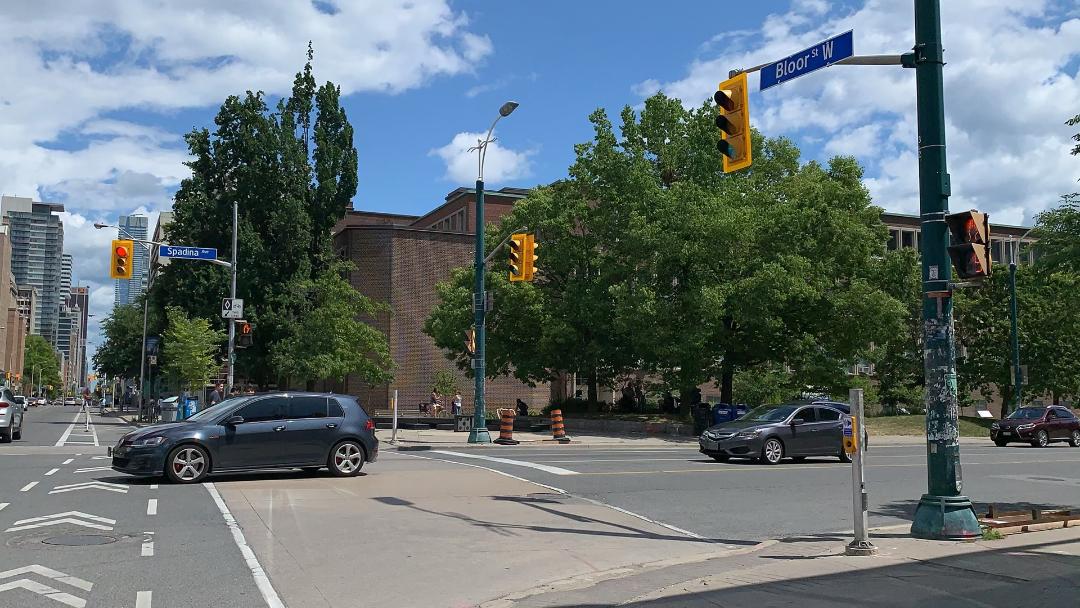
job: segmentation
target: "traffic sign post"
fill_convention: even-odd
[[[244,300],[239,298],[225,298],[222,300],[221,313],[222,318],[227,319],[242,319],[244,316]]]
[[[864,416],[864,397],[862,389],[849,389],[849,401],[850,415],[843,416],[843,438],[844,450],[852,459],[852,480],[854,523],[854,540],[844,549],[847,555],[865,556],[876,554],[877,549],[870,540],[868,534],[868,494],[866,490],[865,479],[864,448],[860,441],[863,435],[862,427]]]
[[[189,246],[176,246],[163,244],[159,246],[159,257],[166,258],[204,260],[217,260],[217,248],[205,248]]]
[[[853,56],[853,31],[848,31],[784,58],[771,64],[766,64],[760,68],[760,86],[759,90],[763,91],[774,86],[812,72]]]

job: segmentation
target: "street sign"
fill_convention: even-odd
[[[853,31],[848,31],[761,68],[760,73],[760,91],[825,67],[843,59],[853,56]]]
[[[244,303],[243,299],[235,299],[225,298],[222,300],[221,313],[222,318],[229,319],[239,319],[243,318],[244,307]]]
[[[203,260],[217,259],[217,248],[205,248],[185,246],[159,245],[159,257],[166,258],[190,259]]]

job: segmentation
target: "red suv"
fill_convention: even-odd
[[[991,425],[990,435],[995,444],[1000,447],[1006,446],[1009,442],[1027,442],[1036,447],[1044,447],[1053,442],[1060,441],[1068,441],[1073,447],[1080,447],[1080,420],[1067,408],[1059,406],[1047,407],[1021,407],[1004,419]]]

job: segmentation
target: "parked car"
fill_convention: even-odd
[[[36,407],[39,406],[45,406],[48,404],[47,400],[43,397],[39,397],[35,399],[34,399],[31,405]]]
[[[1080,421],[1072,411],[1067,408],[1059,406],[1047,407],[1020,407],[1004,419],[991,425],[990,436],[997,446],[1003,447],[1012,442],[1025,442],[1037,447],[1044,447],[1054,442],[1067,441],[1074,447],[1080,447]]]
[[[321,393],[291,392],[232,397],[201,411],[184,421],[149,426],[124,435],[115,447],[109,449],[113,470],[139,476],[164,476],[176,483],[197,483],[212,473],[274,468],[300,468],[313,472],[325,466],[334,476],[356,476],[366,462],[374,462],[378,455],[379,442],[375,434],[375,424],[354,397]]]
[[[702,434],[699,440],[700,452],[720,461],[726,461],[731,458],[752,458],[768,464],[777,464],[785,457],[801,460],[808,456],[835,456],[845,463],[851,461],[843,449],[843,415],[850,411],[846,403],[819,401],[811,403],[796,403],[760,406],[751,410],[737,420],[712,426]],[[867,437],[864,433],[864,450]]]
[[[7,387],[0,390],[0,443],[5,443],[22,438],[22,433],[24,413],[24,405],[18,402],[16,397]]]
[[[63,405],[68,406],[81,406],[81,401],[78,397],[70,396],[63,399]]]

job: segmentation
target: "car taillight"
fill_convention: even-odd
[[[376,425],[372,419],[368,419],[364,424],[364,429],[370,431],[376,430],[375,429]]]

